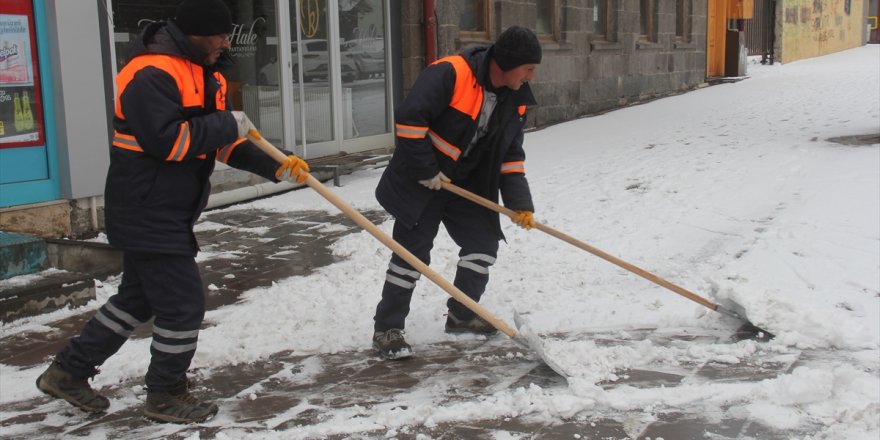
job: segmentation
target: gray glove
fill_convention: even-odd
[[[438,190],[442,189],[441,181],[444,182],[450,182],[451,180],[445,175],[441,172],[437,172],[439,173],[431,179],[421,180],[418,182],[422,185],[432,190]]]
[[[238,133],[238,137],[242,138],[247,136],[249,130],[252,129],[256,130],[256,127],[252,123],[246,114],[242,111],[231,111],[232,114],[237,124]]]

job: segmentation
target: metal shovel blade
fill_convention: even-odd
[[[715,310],[720,313],[740,320],[742,324],[736,331],[731,339],[735,342],[748,339],[762,342],[766,342],[774,338],[775,335],[766,330],[755,325],[746,318],[746,312],[743,306],[728,299],[724,306],[717,304]]]
[[[538,354],[542,361],[554,371],[565,378],[571,377],[560,365],[547,355],[544,345],[543,340],[534,333],[524,318],[520,315],[518,311],[514,311],[514,323],[517,329],[517,333],[513,338],[514,341]]]

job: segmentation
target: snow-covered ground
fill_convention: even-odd
[[[534,413],[555,417],[615,409],[738,406],[775,429],[809,427],[810,438],[877,440],[880,435],[880,145],[833,144],[829,138],[880,133],[880,46],[872,45],[817,58],[774,66],[749,65],[749,78],[527,133],[526,166],[539,221],[721,304],[732,300],[745,308],[749,320],[777,335],[771,342],[744,341],[689,347],[660,347],[649,344],[624,347],[600,347],[589,341],[549,340],[548,353],[570,373],[567,389],[529,388],[496,392],[482,401],[441,407],[418,396],[401,396],[404,411],[359,415],[358,421],[389,427],[467,419],[477,416]],[[533,331],[543,334],[599,329],[670,328],[730,328],[731,320],[537,230],[524,231],[504,220],[507,242],[502,244],[482,306],[512,325],[514,311],[526,312]],[[359,350],[370,347],[373,309],[378,301],[390,252],[365,231],[345,237],[334,245],[334,252],[347,258],[309,276],[278,280],[273,287],[249,291],[242,302],[207,313],[212,326],[202,331],[193,366],[207,368],[257,360],[285,350],[307,353]],[[825,362],[803,365],[775,379],[749,383],[694,383],[673,388],[605,390],[595,384],[613,378],[614,371],[660,361],[715,361],[733,365],[757,353],[779,353],[811,349],[834,353]],[[442,332],[446,294],[423,277],[415,294],[405,334],[418,355],[419,345],[456,338]],[[143,375],[149,360],[148,339],[128,342],[95,379],[100,386]],[[336,211],[315,192],[306,189],[226,209],[288,211],[317,207]],[[372,194],[382,169],[347,175],[335,193],[359,209],[379,209]],[[35,397],[33,380],[44,367],[22,370],[0,364],[0,404]],[[435,243],[432,268],[452,280],[458,251],[443,231]],[[39,328],[49,317],[2,325],[4,335]],[[348,432],[341,416],[320,432]],[[101,302],[114,292],[116,285],[108,281],[99,292]],[[391,221],[379,226],[390,234]]]

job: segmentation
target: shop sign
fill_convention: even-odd
[[[0,14],[0,148],[20,147],[42,145],[43,141],[43,129],[40,109],[38,104],[40,96],[35,71],[34,33],[32,27],[31,15],[25,14]]]
[[[241,24],[234,24],[232,32],[230,36],[232,46],[229,54],[236,58],[248,58],[252,57],[256,54],[257,48],[258,35],[254,30],[257,24],[266,22],[266,18],[262,17],[258,17],[252,21],[249,25]]]

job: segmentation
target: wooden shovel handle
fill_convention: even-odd
[[[718,310],[718,305],[688,290],[627,262],[613,256],[546,225],[536,222],[536,228],[548,234],[588,252],[659,285],[713,310]],[[512,210],[448,182],[441,182],[444,189],[489,209],[512,218],[518,213]]]
[[[418,271],[423,274],[462,304],[488,322],[497,329],[513,339],[518,332],[503,321],[497,318],[455,286],[449,282],[388,235],[360,213],[336,195],[312,176],[310,174],[304,182],[330,202],[361,227],[367,231]],[[280,163],[287,161],[287,156],[266,140],[255,130],[251,130],[247,137],[262,150]]]

